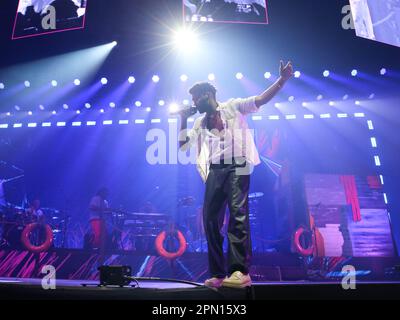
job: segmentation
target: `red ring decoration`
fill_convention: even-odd
[[[294,237],[294,244],[297,251],[302,255],[306,256],[310,256],[313,254],[314,250],[314,241],[312,241],[312,243],[308,248],[304,248],[301,243],[300,240],[301,237],[304,233],[309,232],[303,227],[301,227],[295,232]]]
[[[25,248],[29,251],[35,253],[40,253],[48,250],[52,244],[53,242],[54,237],[53,236],[53,232],[50,226],[46,224],[45,225],[38,223],[31,223],[26,226],[23,230],[21,236],[21,241]],[[31,232],[37,228],[42,227],[40,226],[45,226],[46,238],[42,245],[36,246],[34,246],[30,241],[29,236]]]
[[[177,235],[179,242],[179,248],[177,252],[172,253],[167,251],[164,247],[164,242],[167,236],[167,232],[166,231],[162,231],[157,237],[155,241],[155,246],[157,251],[159,255],[165,258],[170,260],[175,259],[183,255],[187,248],[187,243],[185,238],[181,231],[177,231]]]

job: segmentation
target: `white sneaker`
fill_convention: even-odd
[[[222,282],[222,286],[224,287],[237,288],[242,288],[249,287],[252,285],[252,281],[250,276],[248,274],[246,275],[239,271],[235,271],[230,277],[225,279]]]
[[[221,278],[213,277],[211,278],[206,280],[205,282],[205,286],[213,288],[219,288],[221,287],[223,282],[226,278]]]

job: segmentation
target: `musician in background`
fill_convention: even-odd
[[[89,219],[93,235],[92,247],[95,248],[100,249],[101,253],[105,251],[107,239],[107,233],[105,215],[109,210],[109,205],[107,199],[109,195],[109,191],[106,187],[102,187],[97,191],[96,195],[92,197],[89,206],[89,213],[90,217]]]
[[[36,198],[32,201],[31,201],[30,205],[26,212],[27,212],[29,220],[36,222],[43,223],[45,223],[45,216],[42,210],[41,209],[41,204],[39,199],[37,198]]]

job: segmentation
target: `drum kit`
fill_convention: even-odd
[[[8,203],[0,207],[0,248],[23,249],[21,241],[21,234],[26,226],[32,223],[39,222],[37,216],[31,213],[31,210]],[[66,234],[69,216],[68,218],[63,212],[56,209],[48,208],[42,208],[41,210],[44,214],[40,221],[49,225],[53,232],[55,246],[63,248],[66,242]],[[35,242],[41,242],[40,235],[35,235],[32,237],[36,238]]]

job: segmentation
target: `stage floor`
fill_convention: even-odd
[[[139,281],[139,286],[133,287],[98,287],[98,281],[56,280],[56,290],[44,290],[41,285],[42,279],[0,278],[0,299],[5,300],[124,300],[141,301],[148,300],[152,301],[159,300],[165,301],[170,300],[198,301],[205,300],[213,301],[246,300],[277,300],[288,299],[292,300],[319,299],[371,299],[375,300],[384,299],[400,299],[400,281],[388,282],[356,282],[356,290],[344,290],[340,282],[313,282],[309,281],[275,282],[255,282],[251,288],[245,289],[231,289],[227,288],[213,289],[208,288],[199,283],[189,284],[159,280],[155,281]]]

